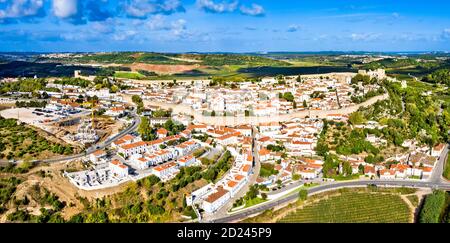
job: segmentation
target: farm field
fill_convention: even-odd
[[[139,73],[135,72],[131,72],[117,71],[114,76],[117,78],[134,79],[141,79],[145,78],[145,76]]]
[[[321,200],[308,205],[289,214],[277,222],[284,223],[308,223],[312,222],[317,223],[406,223],[411,221],[410,216],[410,210],[406,203],[401,199],[399,195],[374,193],[344,192],[340,195],[332,196],[330,198]]]

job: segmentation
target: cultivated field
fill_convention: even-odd
[[[289,214],[277,222],[285,223],[404,223],[411,222],[411,213],[407,204],[403,201],[399,195],[375,193],[344,192],[340,195],[333,196],[308,205]]]

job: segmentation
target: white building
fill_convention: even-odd
[[[203,201],[202,208],[208,213],[212,213],[216,211],[221,207],[226,204],[226,203],[231,197],[231,193],[227,190],[226,190],[222,187],[217,187],[215,191],[207,196],[207,198]]]
[[[122,153],[124,156],[126,158],[133,155],[138,154],[146,153],[147,151],[147,143],[143,141],[139,141],[134,143],[128,144],[123,145],[118,148],[118,153]]]
[[[190,155],[186,156],[185,156],[177,160],[177,162],[178,166],[183,167],[190,166],[196,162],[196,160],[194,156]]]
[[[115,177],[122,178],[128,176],[129,172],[129,170],[128,166],[124,165],[124,164],[117,160],[114,160],[109,163],[109,167],[112,173]]]
[[[178,171],[177,166],[175,162],[170,162],[154,167],[152,171],[153,171],[153,174],[161,179],[169,178],[175,174]]]
[[[108,154],[103,150],[98,150],[94,152],[95,153],[90,154],[90,160],[95,163],[96,163],[102,158],[103,158]]]

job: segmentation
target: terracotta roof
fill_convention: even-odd
[[[118,160],[112,160],[111,163],[115,165],[118,165],[122,163]]]
[[[229,182],[228,180],[227,186],[231,188],[234,188],[238,183],[238,182],[231,180]]]
[[[213,193],[208,196],[208,197],[204,200],[209,203],[213,203],[228,193],[230,192],[226,190],[221,187],[218,187],[216,192]]]
[[[125,150],[126,150],[138,147],[145,146],[147,145],[147,143],[143,141],[138,142],[129,144],[126,144],[120,147]]]
[[[375,168],[371,166],[366,166],[368,165],[364,166],[364,172],[365,174],[370,173],[375,173]]]
[[[115,111],[113,112],[119,111],[123,111],[126,109],[122,107],[114,107],[110,109],[112,110],[110,111]]]
[[[216,138],[219,140],[225,140],[232,137],[236,137],[240,135],[240,132],[234,132],[236,133],[232,133]]]
[[[103,150],[98,150],[94,152],[93,155],[98,157],[99,156],[106,154],[107,153]]]
[[[121,139],[125,141],[130,140],[132,140],[136,138],[130,134],[126,134],[126,135],[121,138]]]
[[[242,171],[247,172],[249,172],[251,168],[251,165],[247,164],[242,167]]]
[[[444,149],[445,145],[446,144],[441,143],[443,144],[439,144],[437,145],[433,148],[435,151],[439,151],[443,149]]]
[[[160,172],[162,171],[176,166],[177,165],[173,162],[169,162],[155,167],[152,169]]]
[[[157,130],[157,133],[160,134],[167,134],[168,132],[165,128],[161,128]]]
[[[260,156],[264,156],[270,154],[270,151],[265,148],[261,148],[263,149],[259,150],[259,154]]]

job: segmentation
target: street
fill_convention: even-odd
[[[307,189],[308,191],[308,195],[314,194],[330,190],[334,190],[347,187],[363,187],[369,185],[399,187],[426,188],[448,190],[450,190],[450,183],[442,178],[443,169],[449,150],[447,146],[442,153],[439,159],[436,163],[432,176],[427,180],[364,180],[340,182],[332,182]],[[235,222],[244,218],[287,203],[298,199],[298,195],[296,193],[291,195],[277,199],[249,209],[241,211],[238,213],[231,215],[207,222],[220,223],[224,223]],[[297,183],[290,185],[289,188],[293,188]]]

